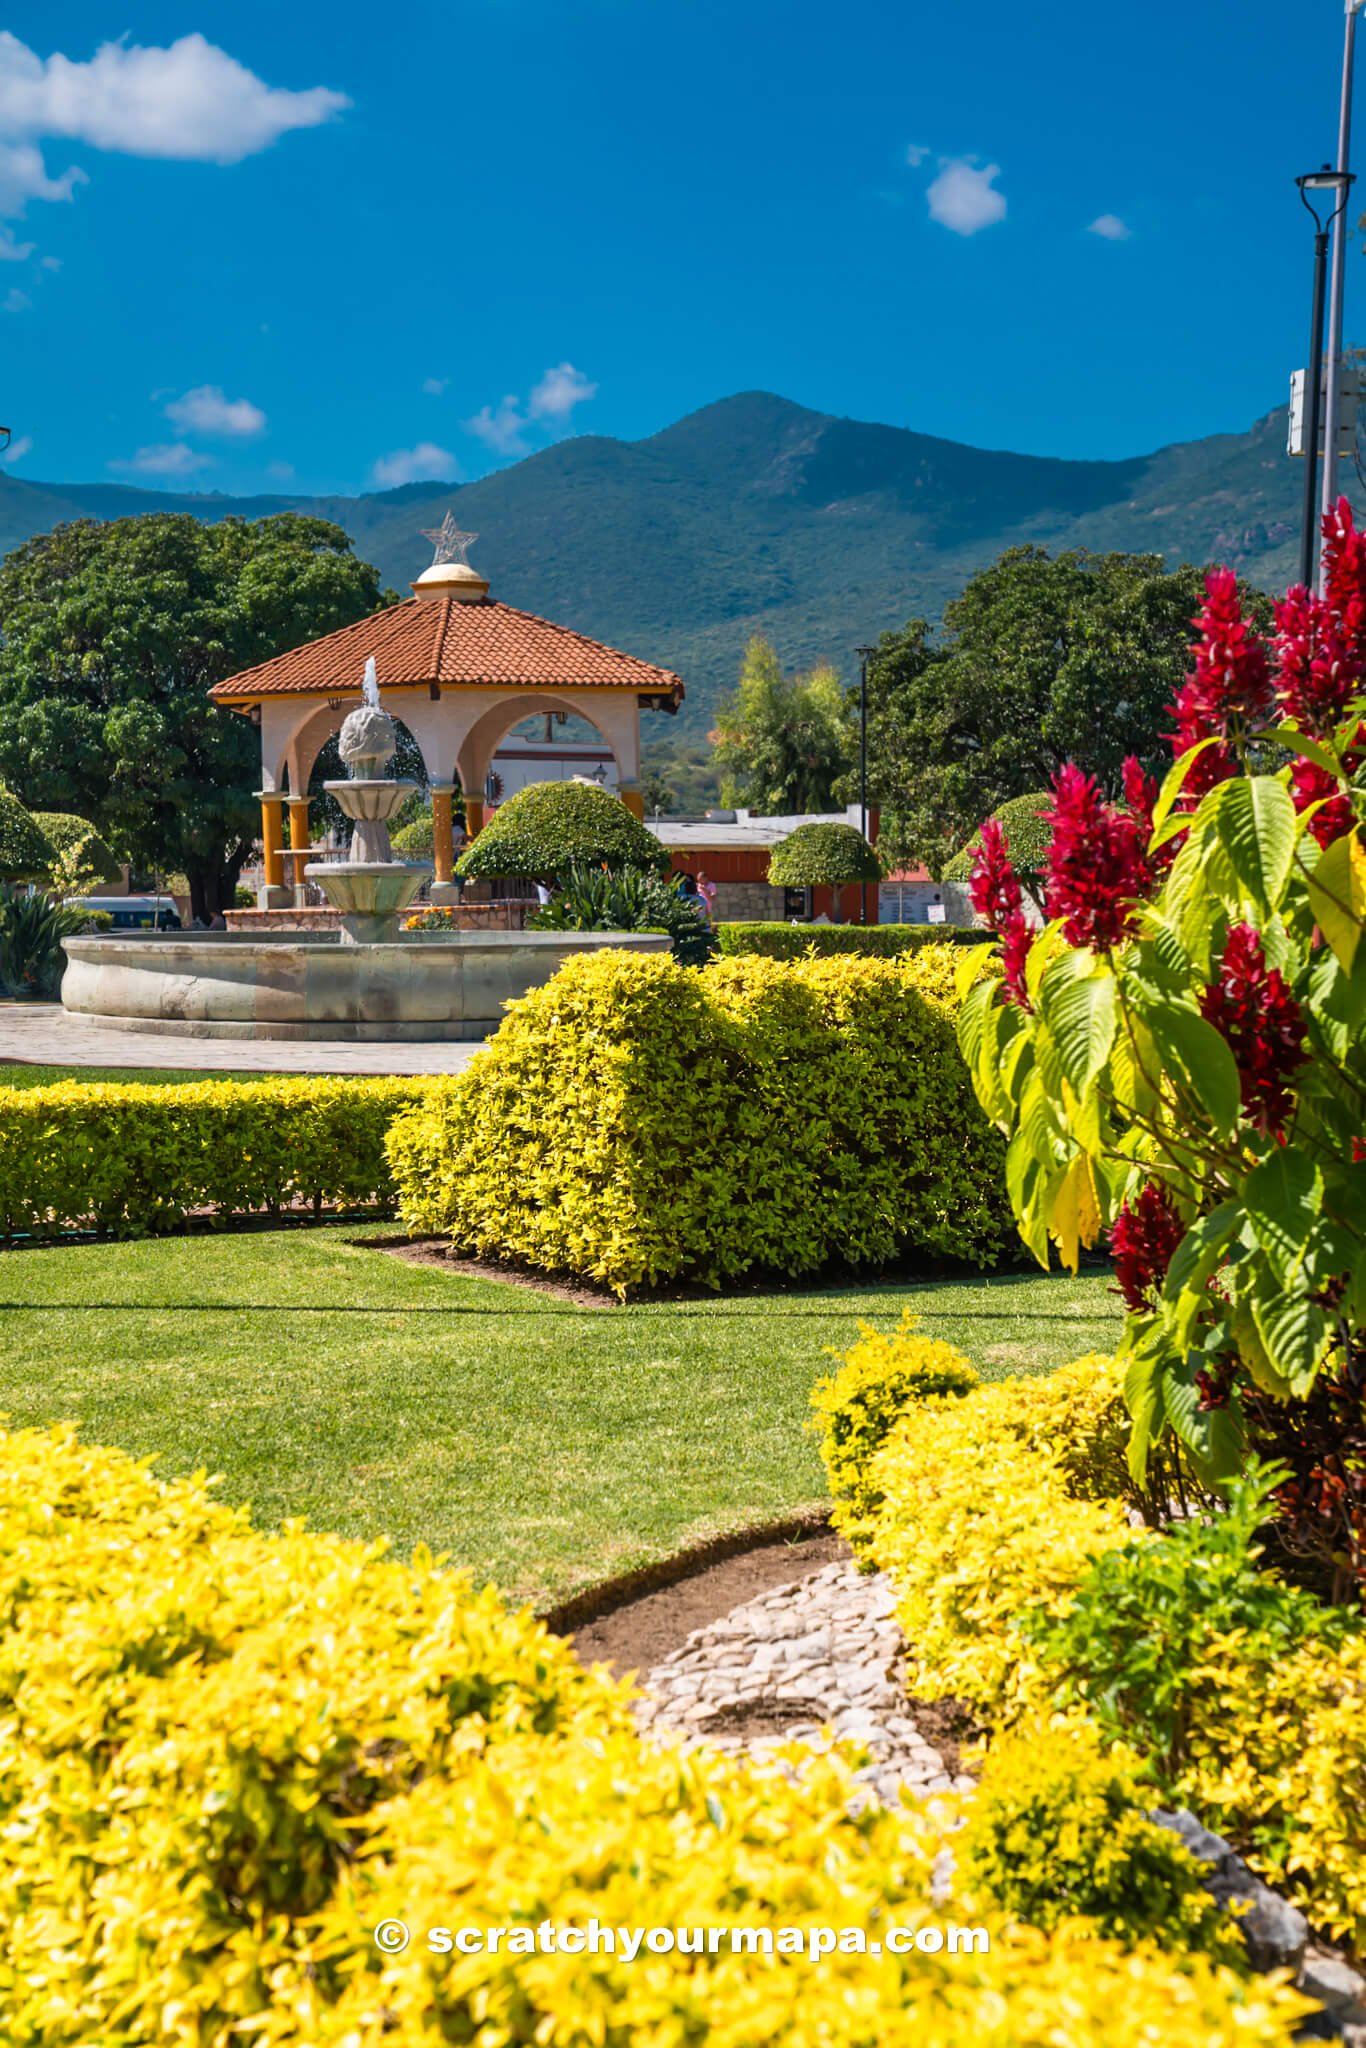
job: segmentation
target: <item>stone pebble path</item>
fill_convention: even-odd
[[[851,1562],[838,1561],[789,1584],[773,1588],[690,1634],[681,1648],[644,1675],[645,1696],[635,1708],[643,1729],[674,1732],[726,1749],[763,1757],[788,1740],[820,1741],[824,1728],[867,1749],[872,1760],[856,1774],[879,1800],[892,1805],[903,1786],[914,1793],[966,1790],[974,1781],[952,1773],[909,1716],[900,1675],[902,1645],[886,1576],[861,1574]]]

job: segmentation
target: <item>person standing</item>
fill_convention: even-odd
[[[700,897],[709,923],[714,923],[714,904],[717,892],[717,886],[703,871],[699,870],[696,879],[696,893]]]

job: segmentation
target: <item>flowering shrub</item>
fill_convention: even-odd
[[[980,1101],[1008,1139],[1007,1181],[1021,1236],[1045,1266],[1053,1243],[1067,1265],[1108,1231],[1129,1316],[1123,1347],[1134,1475],[1141,1479],[1155,1443],[1175,1436],[1207,1483],[1230,1477],[1273,1410],[1297,1418],[1278,1502],[1292,1542],[1325,1560],[1337,1595],[1366,1574],[1366,1412],[1356,1413],[1354,1448],[1330,1468],[1308,1428],[1332,1385],[1350,1406],[1366,1375],[1366,948],[1366,548],[1344,500],[1328,526],[1327,595],[1291,591],[1266,644],[1242,617],[1232,573],[1211,573],[1193,668],[1174,705],[1176,761],[1160,791],[1130,762],[1120,806],[1072,766],[1055,779],[1045,929],[1026,928],[1004,836],[984,831],[973,899],[1003,941],[1004,971],[966,995],[958,1031]]]

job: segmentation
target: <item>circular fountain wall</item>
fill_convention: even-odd
[[[210,932],[185,936],[138,933],[69,939],[61,1002],[67,1010],[109,1028],[200,1037],[374,1041],[470,1040],[484,1038],[498,1028],[505,1004],[544,982],[572,955],[609,948],[662,952],[671,944],[664,934],[510,932],[487,934],[409,933],[391,944],[345,944],[330,936],[270,937]]]

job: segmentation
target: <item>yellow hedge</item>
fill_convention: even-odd
[[[687,1276],[717,1286],[755,1267],[791,1273],[813,1272],[833,1259],[876,1265],[909,1248],[989,1262],[1009,1236],[1000,1142],[976,1105],[952,1032],[954,948],[930,947],[901,961],[727,959],[695,972],[663,958],[610,952],[573,959],[551,981],[514,1004],[493,1042],[467,1069],[394,1124],[388,1146],[404,1221],[415,1232],[449,1232],[460,1246],[606,1282],[623,1295],[640,1285]]]
[[[383,1139],[395,1114],[423,1101],[432,1084],[425,1080],[304,1076],[167,1085],[64,1082],[45,1087],[0,1089],[0,1226],[8,1236],[84,1227],[121,1237],[174,1227],[192,1213],[269,1211],[302,1201],[316,1206],[384,1203],[393,1197]]]
[[[907,1646],[907,1684],[914,1696],[962,1698],[1000,1735],[1051,1705],[1059,1675],[1015,1626],[1024,1609],[1067,1613],[1090,1559],[1124,1543],[1161,1545],[1160,1534],[1132,1527],[1120,1496],[1126,1476],[1120,1370],[1114,1359],[1091,1355],[1052,1373],[949,1394],[923,1394],[908,1369],[909,1345],[930,1346],[904,1331],[873,1343],[866,1331],[839,1372],[816,1389],[816,1414],[839,1527],[869,1563],[890,1573]],[[1240,1632],[1212,1628],[1203,1658],[1184,1678],[1181,1694],[1184,1762],[1162,1790],[1232,1838],[1261,1876],[1297,1898],[1318,1926],[1366,1942],[1366,1807],[1348,1791],[1366,1782],[1366,1631],[1351,1629],[1341,1641],[1313,1640],[1275,1662],[1255,1654]],[[878,1399],[878,1366],[888,1393]]]
[[[26,1432],[0,1439],[0,2001],[6,2048],[309,2048],[676,2048],[705,2041],[719,2048],[960,2048],[1151,2048],[1280,2048],[1302,2002],[1193,1958],[1182,1966],[1066,1929],[1044,1936],[986,1917],[987,1955],[837,1953],[822,1959],[684,1953],[588,1956],[433,1953],[426,1929],[515,1924],[854,1927],[868,1938],[954,1916],[928,1898],[934,1830],[908,1813],[849,1813],[850,1777],[836,1760],[812,1760],[796,1782],[713,1755],[642,1743],[630,1725],[626,1691],[583,1669],[543,1628],[418,1555],[409,1566],[297,1527],[263,1538],[192,1482],[164,1488],[121,1454],[83,1448],[69,1434]],[[373,1936],[386,1917],[414,1929],[410,1948],[386,1958]]]

